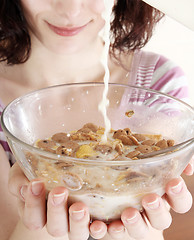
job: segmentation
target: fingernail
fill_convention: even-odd
[[[171,187],[171,191],[176,194],[180,193],[183,187],[183,185],[182,181],[180,182],[175,186]]]
[[[137,219],[137,214],[136,214],[130,218],[128,218],[124,221],[126,221],[126,223],[132,224],[136,222],[137,222],[138,218]]]
[[[25,200],[25,196],[27,191],[27,185],[23,185],[20,190],[20,194],[21,194],[23,200]]]
[[[99,233],[103,230],[102,229],[101,227],[93,227],[92,230],[92,232]]]
[[[32,193],[36,196],[40,195],[43,189],[43,185],[44,187],[43,182],[39,181],[33,181],[31,187]]]
[[[123,226],[121,229],[113,229],[112,231],[115,233],[120,233],[124,231],[124,230]]]
[[[80,220],[84,217],[85,213],[85,211],[83,208],[82,210],[74,211],[73,210],[71,216],[72,216],[74,220]]]
[[[54,194],[53,197],[53,201],[54,205],[59,205],[64,201],[66,193],[65,192],[58,194]]]
[[[159,200],[157,197],[154,201],[150,202],[147,203],[147,206],[151,209],[153,210],[158,208],[159,206]]]

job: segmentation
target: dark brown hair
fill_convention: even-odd
[[[5,61],[10,65],[22,63],[26,61],[28,59],[31,47],[31,43],[30,38],[28,31],[27,24],[24,17],[20,7],[20,0],[1,0],[0,13],[0,61]]]
[[[114,41],[111,46],[111,51],[113,54],[117,51],[122,52],[129,52],[141,48],[145,45],[152,35],[153,30],[155,25],[161,18],[163,14],[140,0],[118,0],[113,9],[114,16],[115,16],[111,24],[111,36],[113,37]],[[31,42],[30,37],[28,31],[28,26],[22,11],[21,8],[20,0],[1,0],[0,13],[0,61],[6,61],[6,63],[10,65],[24,63],[29,57],[31,49]]]
[[[116,52],[130,52],[140,48],[144,47],[149,40],[152,36],[155,25],[159,22],[164,15],[163,13],[140,0],[118,0],[116,4],[113,9],[114,14],[114,18],[111,24],[111,33],[114,40],[111,46],[111,50],[113,54]]]

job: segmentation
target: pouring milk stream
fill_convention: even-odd
[[[110,33],[110,26],[111,18],[112,8],[114,4],[114,0],[104,0],[105,10],[102,14],[102,16],[105,21],[104,31],[102,35],[102,38],[104,42],[104,46],[102,56],[101,62],[103,66],[105,71],[104,78],[104,89],[103,94],[102,101],[100,102],[98,107],[102,114],[104,119],[105,129],[104,135],[102,137],[102,142],[107,142],[107,135],[111,128],[111,123],[107,115],[107,108],[109,105],[109,101],[107,97],[108,91],[108,86],[110,75],[110,74],[108,66],[108,59],[109,55],[110,39],[109,35]]]

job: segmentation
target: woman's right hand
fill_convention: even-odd
[[[103,237],[107,233],[107,228],[106,224],[100,221],[94,221],[89,227],[90,218],[88,208],[83,203],[79,202],[72,204],[69,209],[67,205],[68,193],[67,189],[63,187],[57,187],[51,190],[48,195],[48,199],[46,202],[46,192],[44,184],[39,178],[29,182],[20,168],[16,162],[10,172],[9,184],[9,188],[12,194],[17,195],[19,214],[21,219],[26,228],[33,231],[43,229],[45,226],[49,235],[55,237],[66,237],[66,239],[75,240],[87,240],[89,236],[89,231],[99,239]]]

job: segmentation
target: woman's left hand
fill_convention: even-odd
[[[141,214],[136,208],[128,208],[124,210],[121,216],[121,220],[117,221],[113,221],[108,227],[108,234],[110,236],[104,239],[148,239],[145,237],[148,236],[151,229],[163,230],[168,228],[171,225],[172,219],[169,209],[172,208],[175,212],[180,213],[185,213],[191,209],[192,203],[192,195],[188,190],[186,185],[183,179],[179,177],[168,182],[166,186],[165,193],[163,197],[161,197],[156,194],[149,194],[145,196],[142,200],[142,205],[144,210]],[[183,172],[187,175],[193,175],[193,168],[194,156]],[[94,238],[99,239],[97,235],[92,228],[92,234]],[[128,237],[126,238],[126,234]]]

